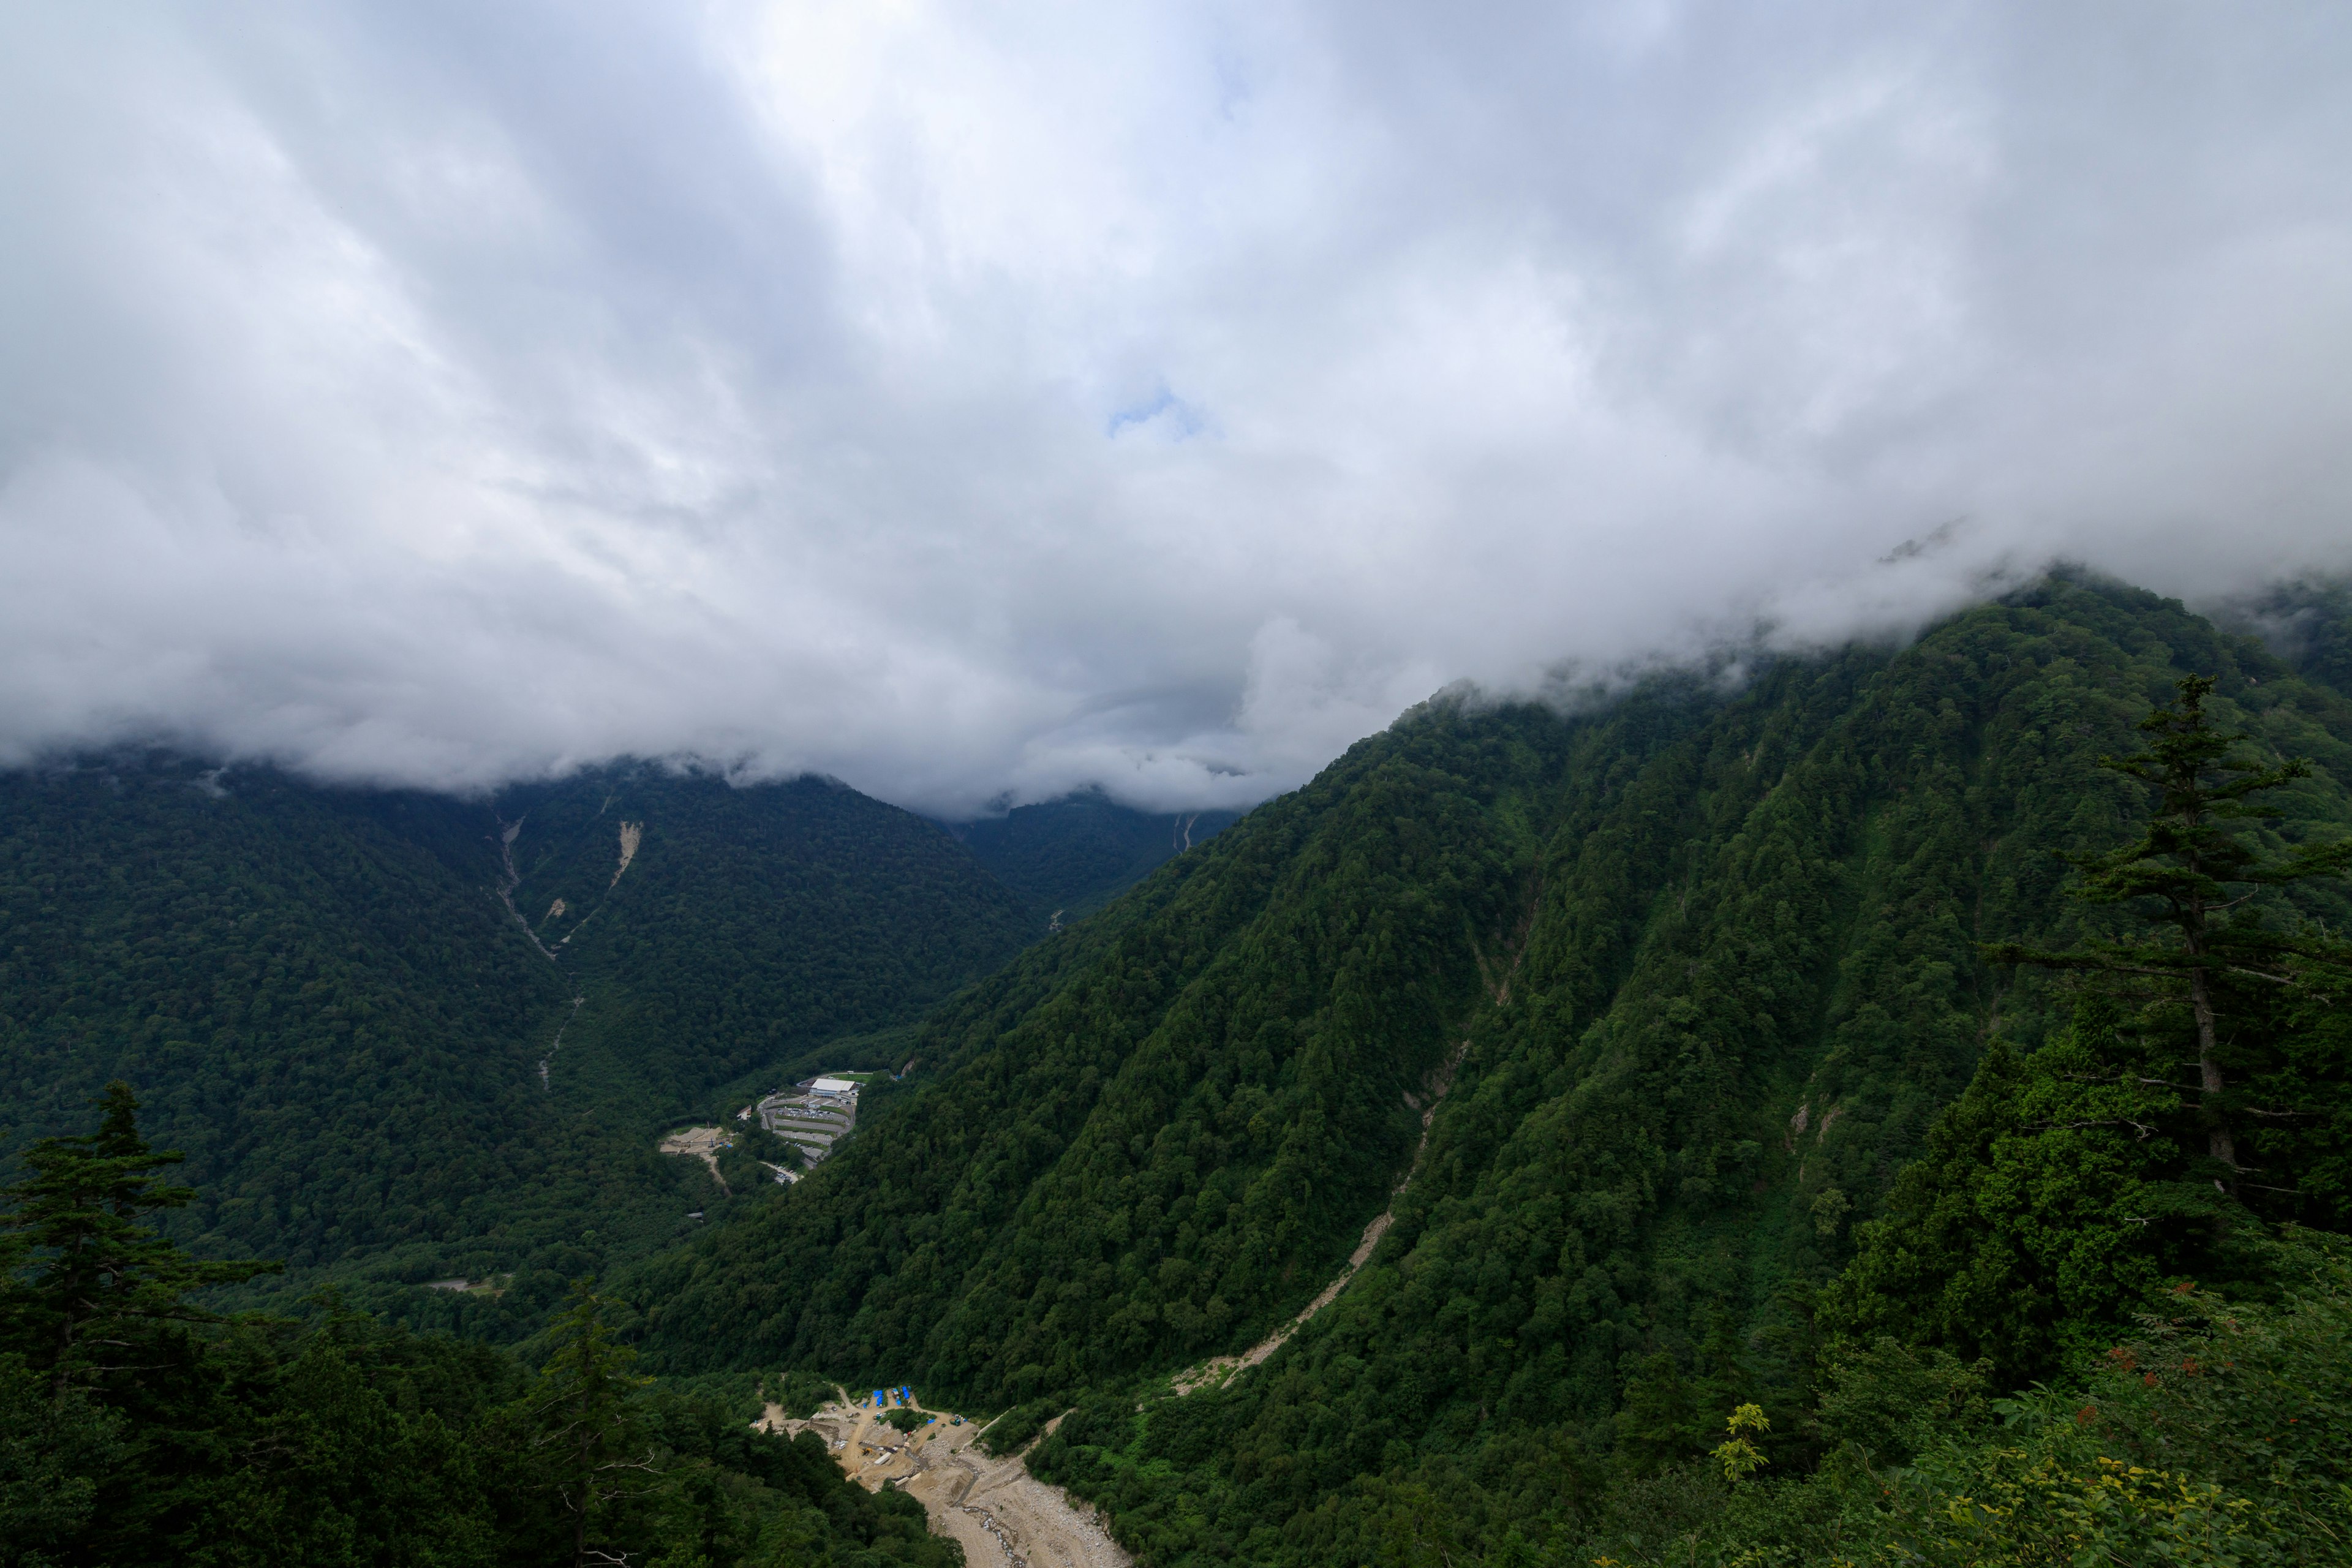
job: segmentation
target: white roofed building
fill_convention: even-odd
[[[854,1129],[859,1086],[857,1080],[827,1075],[813,1079],[762,1100],[756,1108],[762,1127],[798,1146],[805,1162],[813,1165],[828,1154],[833,1144]]]

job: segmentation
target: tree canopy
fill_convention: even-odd
[[[0,1300],[0,1563],[9,1568],[175,1564],[661,1564],[710,1568],[958,1568],[961,1549],[925,1531],[920,1507],[899,1494],[871,1495],[847,1481],[819,1438],[789,1439],[752,1430],[745,1416],[758,1392],[649,1388],[614,1337],[607,1304],[583,1280],[548,1338],[535,1375],[502,1352],[451,1338],[411,1334],[322,1299],[303,1318],[223,1317],[192,1304],[188,1293],[260,1266],[197,1264],[142,1220],[189,1198],[152,1175],[173,1158],[146,1149],[127,1087],[110,1088],[98,1132],[47,1139],[26,1156],[35,1173],[8,1191],[0,1218],[13,1245]]]

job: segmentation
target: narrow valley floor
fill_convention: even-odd
[[[883,1423],[877,1409],[835,1400],[805,1420],[787,1418],[779,1405],[769,1405],[760,1426],[789,1436],[812,1430],[826,1440],[847,1476],[873,1491],[893,1484],[924,1504],[932,1530],[961,1542],[969,1568],[1131,1568],[1132,1561],[1088,1510],[1073,1504],[1061,1490],[1034,1479],[1019,1457],[992,1458],[972,1447],[982,1426],[970,1422],[955,1426],[952,1413],[909,1407],[939,1419],[908,1436]]]

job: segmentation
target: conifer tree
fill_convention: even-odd
[[[49,1368],[54,1394],[61,1397],[75,1379],[131,1370],[143,1333],[163,1323],[205,1321],[215,1317],[184,1301],[189,1291],[278,1271],[282,1264],[257,1260],[208,1262],[191,1259],[147,1223],[150,1216],[190,1203],[194,1190],[166,1184],[159,1173],[184,1159],[178,1151],[152,1151],[136,1126],[137,1101],[129,1085],[116,1079],[97,1102],[105,1113],[97,1133],[37,1140],[20,1157],[31,1174],[0,1193],[15,1205],[0,1225],[8,1238],[11,1263],[30,1256],[35,1272],[28,1281],[8,1270],[5,1331],[32,1363]]]
[[[615,1504],[655,1492],[658,1484],[657,1455],[643,1434],[636,1404],[637,1392],[650,1381],[630,1371],[636,1352],[616,1342],[604,1316],[605,1302],[584,1278],[574,1285],[571,1305],[551,1330],[556,1350],[545,1364],[528,1408],[535,1434],[531,1442],[572,1528],[573,1565],[620,1560],[593,1545],[592,1535]]]
[[[2259,763],[2206,710],[2212,679],[2193,676],[2140,725],[2147,749],[2099,763],[2154,794],[2150,819],[2133,838],[2104,853],[2067,857],[2081,873],[2073,896],[2088,904],[2137,907],[2147,929],[2053,952],[2010,943],[1984,948],[1990,960],[2077,972],[2087,979],[2069,1025],[2030,1054],[1995,1038],[1966,1093],[1937,1119],[1922,1158],[1898,1178],[1881,1218],[1860,1228],[1855,1259],[1821,1296],[1820,1322],[1851,1344],[1878,1334],[1987,1359],[2008,1380],[2048,1376],[2095,1339],[2114,1333],[2164,1281],[2260,1271],[2241,1203],[2324,1222],[2339,1217],[2345,1174],[2326,1138],[2352,1114],[2346,1079],[2352,1064],[2333,998],[2352,990],[2343,945],[2320,931],[2273,925],[2247,905],[2264,890],[2340,871],[2352,858],[2352,842],[2268,853],[2250,840],[2261,795],[2307,775],[2305,762]]]
[[[2266,816],[2252,799],[2309,774],[2309,763],[2298,757],[2270,767],[2237,751],[2246,735],[2216,728],[2204,708],[2215,679],[2193,675],[2178,682],[2179,698],[2139,722],[2148,748],[2125,757],[2102,757],[2098,765],[2145,785],[2155,796],[2153,814],[2138,837],[2104,854],[2068,857],[2084,874],[2073,895],[2089,905],[2137,905],[2156,930],[2144,936],[2088,942],[2065,952],[2042,952],[2009,943],[1986,948],[1993,961],[2137,977],[2185,997],[2195,1028],[2199,1103],[2210,1158],[2226,1173],[2215,1182],[2234,1195],[2242,1174],[2218,1011],[2221,994],[2249,980],[2271,986],[2293,986],[2299,977],[2294,957],[2326,963],[2331,955],[2318,944],[2281,936],[2237,911],[2263,889],[2343,871],[2352,861],[2352,841],[2303,847],[2286,856],[2267,856],[2244,837],[2245,825]]]

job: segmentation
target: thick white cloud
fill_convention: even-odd
[[[0,756],[147,736],[289,761],[331,775],[469,785],[614,754],[691,752],[766,772],[815,768],[938,812],[1095,781],[1147,804],[1239,804],[1297,783],[1347,742],[1452,679],[1519,689],[1768,621],[1798,641],[1901,626],[2058,553],[2195,596],[2352,553],[2352,15],[2337,5],[323,5],[16,6],[0,25]]]

